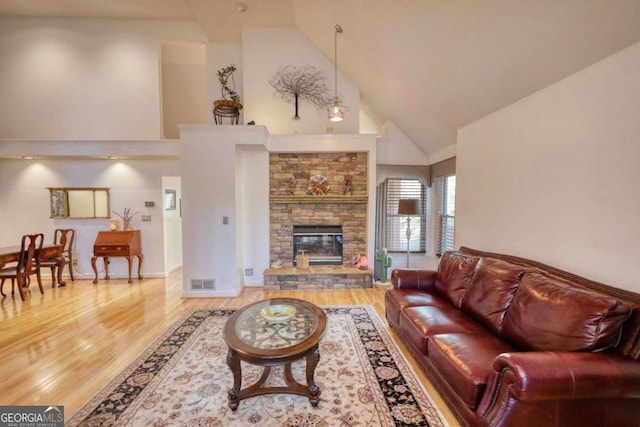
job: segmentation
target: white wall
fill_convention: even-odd
[[[179,138],[178,124],[203,124],[208,122],[209,112],[207,106],[207,64],[205,43],[163,43],[161,47],[161,87],[163,134],[164,138],[170,138],[175,139]]]
[[[0,90],[0,138],[26,139],[157,139],[161,137],[160,76],[159,50],[161,42],[190,41],[207,42],[197,24],[180,21],[17,18],[0,18]]]
[[[338,94],[342,96],[348,109],[342,122],[329,122],[325,108],[319,111],[312,105],[305,101],[300,102],[299,109],[300,120],[293,120],[295,108],[293,103],[287,103],[274,94],[274,89],[269,84],[269,80],[280,67],[288,65],[301,66],[310,65],[325,73],[330,91],[334,93],[334,68],[333,61],[326,57],[317,49],[295,28],[244,28],[243,33],[243,62],[244,118],[245,122],[253,120],[260,125],[266,125],[271,134],[321,134],[327,132],[327,126],[331,126],[334,133],[359,133],[359,93],[356,87],[338,71]]]
[[[75,228],[77,233],[76,250],[78,262],[77,278],[94,278],[91,262],[94,242],[98,231],[109,230],[109,219],[50,219],[49,194],[47,187],[110,187],[110,209],[120,213],[126,208],[131,208],[133,212],[152,216],[152,222],[141,222],[141,216],[137,214],[133,222],[134,229],[140,229],[144,259],[142,275],[160,277],[166,274],[164,262],[162,207],[162,175],[180,175],[179,162],[175,160],[155,160],[151,161],[133,160],[108,161],[104,160],[15,160],[1,159],[0,164],[0,198],[4,207],[0,212],[0,246],[10,246],[18,244],[22,235],[32,233],[44,233],[46,242],[52,242],[55,228]],[[109,272],[113,278],[127,277],[127,262],[123,259],[112,259]],[[155,201],[155,207],[147,209],[144,205],[144,201]],[[97,260],[98,270],[103,271],[102,260]]]
[[[428,158],[428,164],[430,165],[456,157],[457,152],[457,148],[456,144],[453,144],[435,152],[429,153]]]
[[[428,156],[412,141],[391,121],[386,121],[382,130],[382,137],[378,139],[377,147],[378,159],[378,164],[395,165],[427,165]]]
[[[640,171],[638,164],[640,157],[640,44],[636,44],[459,131],[457,149],[456,246],[463,245],[531,258],[613,286],[639,292],[638,265],[640,257],[640,199],[639,195]]]
[[[384,122],[370,106],[364,102],[362,98],[360,100],[359,125],[359,133],[367,134],[371,134],[382,135],[383,133]]]

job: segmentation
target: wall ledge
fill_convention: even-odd
[[[13,140],[5,139],[0,141],[0,158],[19,159],[26,157],[33,157],[37,159],[94,159],[99,160],[112,159],[178,159],[180,154],[180,140],[174,140]]]
[[[270,203],[291,204],[297,203],[300,204],[311,204],[334,203],[338,203],[342,204],[349,203],[366,203],[368,200],[368,196],[348,196],[338,195],[316,196],[302,196],[280,195],[273,195],[269,197]]]

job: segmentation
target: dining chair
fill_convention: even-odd
[[[73,268],[73,247],[75,239],[75,229],[56,229],[54,232],[54,237],[53,244],[59,245],[63,246],[61,255],[64,259],[60,268],[64,269],[65,264],[69,266],[69,272],[71,280],[74,281]],[[40,267],[49,267],[51,271],[52,281],[52,287],[55,286],[56,280],[56,269],[59,265],[57,259],[44,259],[40,261]]]
[[[12,287],[12,295],[14,294],[15,283],[17,282],[21,299],[24,301],[26,291],[30,284],[30,278],[34,273],[37,278],[38,284],[41,294],[44,294],[41,280],[39,255],[41,251],[43,242],[43,234],[35,234],[33,235],[23,235],[21,242],[21,248],[17,265],[14,267],[5,268],[0,271],[0,293],[3,297],[6,296],[3,291],[4,282],[8,279],[11,279]]]

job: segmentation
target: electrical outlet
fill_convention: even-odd
[[[245,276],[252,276],[253,274],[253,269],[251,268],[246,268],[245,271]]]
[[[145,222],[150,222],[151,220],[151,215],[142,215],[142,221]]]

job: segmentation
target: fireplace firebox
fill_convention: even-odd
[[[343,243],[341,226],[311,225],[301,225],[299,226],[293,226],[293,265],[296,266],[296,257],[301,251],[305,251],[309,258],[309,265],[343,265],[342,249]]]

